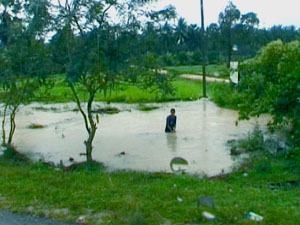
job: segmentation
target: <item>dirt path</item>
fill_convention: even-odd
[[[17,214],[6,211],[2,211],[1,209],[0,214],[0,225],[76,225],[76,223],[67,223],[54,220],[40,217],[24,214]]]
[[[188,79],[197,80],[202,80],[203,78],[203,76],[202,75],[188,74],[184,74],[180,75],[180,77]],[[206,81],[211,82],[221,82],[230,83],[230,80],[228,79],[219,78],[211,77],[206,77]]]

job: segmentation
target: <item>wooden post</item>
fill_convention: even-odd
[[[202,63],[203,81],[203,97],[207,98],[206,91],[206,58],[207,60],[206,51],[206,45],[205,34],[204,21],[203,4],[203,0],[200,0],[201,6],[201,30],[202,36],[201,40],[202,54]]]

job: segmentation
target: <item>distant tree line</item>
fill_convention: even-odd
[[[206,27],[206,40],[208,55],[208,63],[215,63],[228,62],[232,59],[237,60],[241,60],[254,57],[260,48],[270,42],[279,39],[286,43],[299,38],[300,30],[293,26],[285,26],[279,25],[268,28],[258,28],[259,23],[259,19],[255,13],[251,12],[242,15],[232,2],[229,3],[224,11],[219,14],[219,19],[218,23],[213,23]],[[163,65],[183,65],[200,64],[202,59],[201,46],[201,31],[200,27],[194,24],[188,25],[184,18],[179,18],[177,24],[173,25],[168,22],[156,26],[151,22],[147,23],[141,34],[137,35],[139,48],[153,53],[161,57]]]

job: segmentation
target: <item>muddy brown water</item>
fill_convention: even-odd
[[[146,112],[136,110],[136,105],[120,104],[110,104],[124,111],[112,115],[104,114],[99,116],[100,121],[94,141],[93,159],[100,161],[111,169],[125,169],[156,172],[162,171],[170,172],[170,160],[175,157],[181,157],[187,160],[189,164],[187,172],[203,174],[210,176],[230,172],[236,163],[230,155],[230,150],[226,143],[230,139],[244,136],[254,128],[256,121],[264,126],[269,121],[270,117],[266,116],[248,121],[241,121],[238,126],[234,125],[239,115],[236,111],[220,108],[208,100],[203,99],[198,101],[188,102],[178,102],[155,104],[161,108]],[[74,103],[43,105],[35,103],[22,107],[18,113],[16,119],[17,127],[14,138],[14,142],[19,151],[28,154],[35,159],[42,158],[46,161],[51,161],[58,164],[62,160],[64,164],[69,164],[68,158],[72,157],[78,162],[85,160],[85,156],[79,156],[85,150],[84,141],[87,136],[81,113],[72,111],[76,107]],[[166,117],[173,106],[176,110],[177,120],[177,133],[168,134],[164,132]],[[39,124],[46,127],[39,129],[29,129],[30,124]],[[41,106],[50,110],[39,110]],[[104,107],[105,103],[95,103]],[[121,151],[126,153],[120,155]]]

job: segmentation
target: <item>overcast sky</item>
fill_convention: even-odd
[[[287,26],[294,25],[300,29],[300,0],[232,0],[233,4],[244,14],[251,12],[257,13],[260,22],[259,26],[268,28],[274,25],[280,25]],[[201,25],[200,8],[200,0],[158,0],[157,4],[158,8],[162,8],[168,5],[174,5],[179,16],[185,18],[188,23]],[[205,26],[207,26],[211,23],[217,23],[219,13],[224,10],[229,1],[227,0],[203,0],[204,4]],[[57,0],[52,0],[52,2],[57,2]],[[60,0],[63,2],[65,0]]]
[[[286,0],[282,1],[278,0],[232,0],[233,4],[237,6],[237,7],[241,12],[243,14],[250,12],[256,13],[260,21],[260,27],[264,27],[268,28],[274,25],[279,25],[281,24],[285,26],[294,25],[297,27],[300,27],[300,0]],[[200,16],[200,0],[159,0],[158,3],[161,7],[170,4],[175,5],[178,15],[186,19],[188,23],[196,23],[200,25],[201,21]],[[203,0],[204,4],[205,26],[207,26],[211,23],[217,23],[219,13],[224,10],[227,4],[228,4],[228,0]]]

